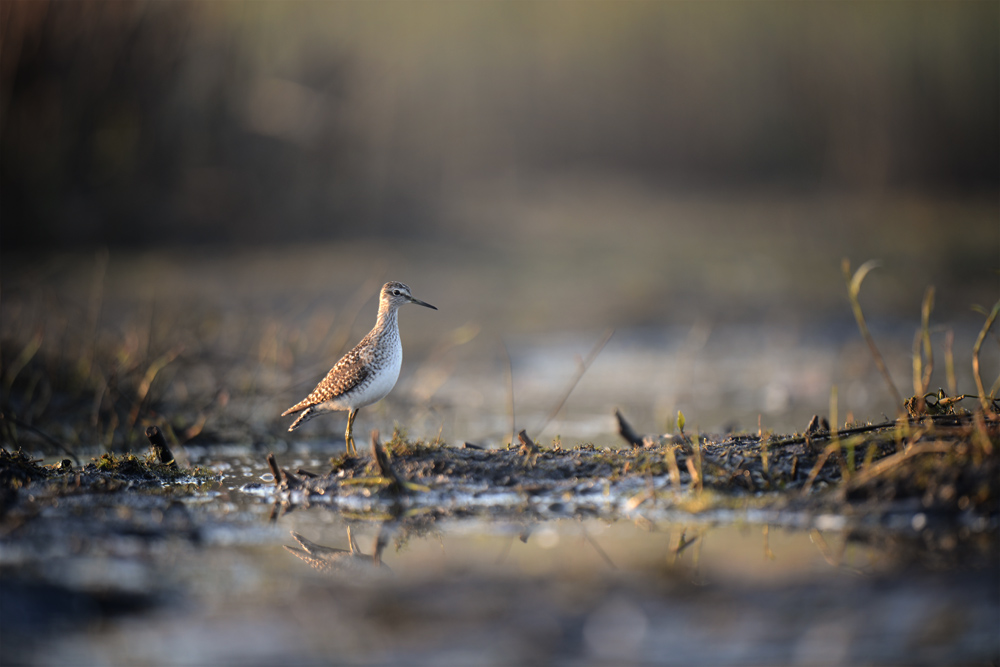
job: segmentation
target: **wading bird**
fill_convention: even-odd
[[[436,310],[437,308],[413,297],[408,286],[399,282],[388,282],[382,287],[376,324],[374,328],[350,351],[337,362],[325,377],[307,397],[284,412],[282,416],[300,413],[288,430],[292,431],[305,422],[328,411],[349,411],[345,438],[348,454],[357,454],[352,435],[354,421],[360,408],[376,403],[391,391],[397,381],[402,361],[402,349],[398,325],[398,308],[405,303],[413,303]]]

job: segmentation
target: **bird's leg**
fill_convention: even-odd
[[[359,408],[349,410],[349,414],[345,436],[346,451],[348,455],[356,455],[357,453],[352,434],[354,421],[359,410]]]

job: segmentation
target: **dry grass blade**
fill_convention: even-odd
[[[692,483],[700,493],[701,488],[701,479],[693,459],[688,457],[685,461],[686,467],[691,478]]]
[[[869,347],[876,365],[883,377],[898,409],[903,405],[903,399],[892,381],[882,357],[867,326],[858,298],[862,281],[868,272],[880,265],[877,261],[871,260],[862,265],[852,276],[850,269],[850,261],[845,257],[842,261],[842,267],[848,286],[848,294],[852,309],[862,335]]]
[[[979,357],[981,347],[1000,310],[1000,300],[993,307],[988,316],[973,348],[973,366],[974,376],[977,387],[982,408],[984,413],[990,412],[990,399],[992,395],[988,397],[981,379]]]
[[[902,451],[891,455],[869,466],[863,471],[845,482],[841,489],[842,495],[896,468],[909,459],[926,453],[945,453],[954,450],[954,443],[939,441],[914,444],[908,446]]]
[[[807,495],[810,491],[813,484],[820,471],[827,461],[829,457],[841,447],[839,441],[830,444],[826,447],[818,458],[813,468],[810,472],[806,482],[802,489],[802,496]]]
[[[679,490],[681,486],[680,471],[676,458],[675,450],[677,446],[668,446],[666,449],[665,456],[667,463],[671,482],[675,490]]]
[[[535,431],[537,435],[541,434],[562,408],[568,398],[590,366],[610,339],[614,333],[614,329],[612,328],[606,331],[602,337],[589,353],[586,358],[580,361],[577,373],[558,402],[550,412],[541,426]]]
[[[944,350],[945,358],[946,381],[948,388],[949,395],[954,395],[958,393],[957,386],[957,378],[955,372],[954,355],[953,351],[954,341],[954,330],[948,329],[945,336],[945,348]]]
[[[182,351],[182,346],[177,346],[153,361],[148,368],[138,388],[136,397],[129,418],[128,427],[130,431],[134,426],[138,418],[138,414],[147,396],[152,383],[157,375],[163,368],[176,359]]]
[[[605,563],[610,569],[617,570],[618,568],[609,556],[584,527],[582,527],[583,538],[591,545]]]
[[[97,353],[98,333],[98,325],[104,296],[105,282],[109,260],[109,252],[106,247],[98,250],[95,256],[95,268],[88,308],[87,337],[88,343],[85,347],[78,364],[78,371],[81,378],[86,378],[90,376]]]
[[[934,304],[935,290],[933,286],[929,286],[926,291],[921,310],[921,327],[923,347],[923,352],[925,359],[923,374],[921,377],[922,389],[920,393],[926,392],[929,387],[934,363],[930,334],[929,321]]]
[[[76,454],[68,447],[46,433],[10,415],[0,412],[0,421],[7,425],[8,422],[36,434],[51,445],[57,448],[73,459],[77,467],[82,464]],[[11,437],[12,442],[15,439]]]
[[[849,292],[853,298],[859,294],[862,281],[870,271],[881,266],[881,262],[877,260],[869,260],[859,267],[853,275],[850,276],[849,261],[844,257],[842,267],[848,280]]]
[[[513,445],[516,431],[516,420],[514,396],[512,366],[510,355],[505,342],[501,340],[501,348],[504,354],[505,366],[505,378],[507,386],[508,408],[511,426],[509,442]]]
[[[38,351],[41,346],[43,338],[41,331],[35,333],[12,363],[8,369],[4,383],[6,392],[9,392],[15,380],[23,368],[28,364]]]
[[[913,381],[914,395],[920,397],[927,393],[933,369],[933,351],[930,338],[929,319],[933,307],[934,295],[934,289],[931,285],[926,291],[921,309],[921,325],[915,334],[914,339],[912,353]]]
[[[625,503],[625,509],[629,512],[633,511],[647,501],[656,499],[656,489],[650,486],[632,497]]]
[[[982,452],[988,456],[993,454],[993,446],[983,413],[976,413],[974,417],[974,423],[975,427],[974,434],[974,441]]]
[[[810,531],[810,539],[820,552],[826,562],[833,567],[839,567],[842,554],[835,554],[821,534],[819,530],[815,529]]]
[[[763,536],[764,550],[764,555],[765,559],[770,560],[775,560],[776,557],[769,545],[769,524],[765,524],[762,531]]]
[[[348,351],[351,340],[351,332],[361,313],[362,309],[374,291],[381,287],[385,274],[385,269],[380,267],[358,288],[343,311],[345,315],[342,323],[331,338],[330,343],[327,348],[327,353],[334,353],[330,356],[338,358]]]

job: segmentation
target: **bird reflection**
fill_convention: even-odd
[[[348,525],[347,530],[349,549],[343,549],[324,546],[312,542],[296,532],[291,532],[292,536],[302,548],[287,546],[283,547],[318,571],[331,574],[348,573],[354,574],[382,572],[390,572],[389,568],[381,561],[381,555],[387,541],[387,531],[384,523],[374,541],[373,554],[369,555],[362,553]]]

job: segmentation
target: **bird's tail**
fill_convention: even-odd
[[[292,531],[291,533],[292,537],[296,540],[307,554],[314,555],[320,551],[323,547],[312,542],[296,532]],[[294,552],[300,550],[288,546],[284,547]]]
[[[289,426],[288,430],[289,432],[293,431],[304,422],[315,416],[311,407],[304,409],[294,422]],[[291,413],[294,409],[294,408],[285,412],[282,416],[285,416]]]
[[[314,403],[311,403],[308,397],[284,411],[281,415],[283,417],[287,416],[291,414],[299,412],[311,406]]]

